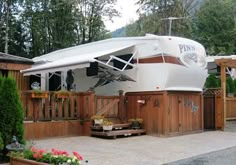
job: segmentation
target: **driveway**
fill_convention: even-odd
[[[35,147],[49,150],[53,148],[64,150],[69,151],[67,152],[78,151],[82,155],[87,162],[83,161],[83,165],[154,165],[163,164],[179,160],[184,159],[203,154],[228,148],[236,146],[236,133],[232,132],[211,131],[201,133],[167,138],[163,137],[155,137],[146,135],[142,136],[135,136],[126,138],[108,139],[103,139],[92,137],[87,137],[83,136],[77,137],[71,137],[57,138],[41,140],[37,140],[33,141]]]

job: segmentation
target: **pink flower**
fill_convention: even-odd
[[[61,150],[57,150],[53,148],[52,147],[51,152],[48,152],[42,149],[37,149],[32,147],[31,150],[33,155],[33,159],[31,160],[39,161],[40,161],[40,162],[45,160],[49,161],[50,160],[55,161],[50,163],[54,164],[52,163],[58,163],[57,161],[59,160],[60,161],[62,160],[62,157],[65,161],[65,163],[69,163],[66,161],[71,161],[73,160],[76,165],[79,165],[80,163],[79,159],[80,160],[83,160],[83,158],[79,153],[75,152],[73,152],[74,157],[70,157],[70,154],[69,156],[68,152]],[[50,156],[54,157],[52,158],[54,159],[50,159]],[[63,163],[63,162],[59,162],[62,163]],[[57,159],[58,157],[58,160]]]
[[[37,159],[38,158],[38,154],[36,153],[34,153],[33,156],[33,158]]]
[[[79,154],[77,152],[73,152],[73,155],[79,160],[83,160],[83,157]]]
[[[42,159],[43,155],[38,155],[38,158]]]

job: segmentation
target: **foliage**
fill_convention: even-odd
[[[132,122],[134,122],[143,123],[143,119],[141,118],[132,118],[127,121]]]
[[[22,0],[1,0],[0,3],[0,51],[21,56],[24,56],[26,53],[26,47],[24,41],[25,34],[23,33],[23,29],[21,20],[18,19],[18,13],[20,13],[19,4]],[[4,47],[7,46],[6,48]]]
[[[139,0],[137,3],[141,6],[139,9],[140,19],[134,23],[127,26],[126,29],[126,34],[129,36],[142,35],[146,33],[151,33],[161,35],[167,35],[169,31],[169,20],[165,18],[172,17],[185,17],[187,18],[190,14],[192,8],[193,0],[186,1],[178,0],[175,1],[171,0]],[[188,19],[178,19],[180,20],[176,20],[172,21],[172,30],[171,28],[172,35],[185,36],[189,36],[190,30],[190,20]]]
[[[3,141],[1,131],[0,134],[0,149],[1,151],[4,147],[4,142]]]
[[[82,156],[78,153],[77,152],[73,152],[73,156],[70,156],[66,151],[62,151],[54,149],[51,150],[51,152],[47,152],[47,151],[41,149],[37,149],[32,147],[32,148],[24,150],[23,152],[10,152],[9,155],[10,157],[14,157],[27,159],[39,162],[47,163],[52,164],[61,164],[65,163],[68,165],[79,165],[81,164],[81,160],[83,160]]]
[[[118,16],[118,13],[114,6],[117,0],[65,0],[47,0],[0,0],[0,51],[4,53],[5,45],[8,45],[8,52],[12,54],[31,58],[60,49],[77,45],[111,37],[105,28],[104,23],[104,19],[111,19],[115,16]]]
[[[207,53],[207,54],[211,55],[220,54],[228,54],[235,53],[236,51],[235,44],[236,46],[236,39],[235,41],[236,33],[236,7],[235,9],[236,2],[233,0],[224,0],[226,1],[218,0],[207,0],[204,4],[199,10],[196,15],[193,24],[193,30],[192,32],[193,38],[201,43],[206,47]]]
[[[100,119],[104,119],[104,116],[102,115],[93,115],[91,118],[91,120]]]
[[[16,81],[12,78],[7,77],[9,78],[3,78],[2,80],[2,84],[0,87],[0,114],[1,118],[0,123],[0,132],[2,132],[2,137],[4,144],[4,146],[11,143],[12,138],[15,134],[20,143],[25,143],[24,139],[23,118],[23,110],[17,88]]]
[[[236,91],[234,81],[232,78],[233,77],[227,77],[226,82],[226,92],[229,93],[236,93],[236,92],[235,89]]]
[[[205,85],[206,88],[216,88],[221,86],[220,81],[221,80],[214,75],[215,74],[211,74],[207,77]]]
[[[113,125],[113,122],[108,120],[104,120],[102,124],[104,126],[108,126]]]

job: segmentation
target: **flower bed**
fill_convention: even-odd
[[[81,164],[82,156],[76,152],[73,152],[73,156],[71,156],[65,151],[61,151],[54,149],[51,150],[51,152],[48,152],[44,150],[34,148],[30,148],[32,149],[26,150],[23,152],[11,152],[9,155],[11,159],[10,158],[11,165],[25,165],[23,164],[30,165],[44,165],[48,164],[63,165],[79,165]]]

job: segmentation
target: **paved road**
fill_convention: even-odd
[[[84,158],[84,160],[88,160],[88,163],[83,162],[83,165],[152,165],[161,165],[167,163],[190,158],[200,155],[225,149],[232,147],[236,147],[236,133],[229,132],[215,131],[205,132],[196,134],[186,135],[174,137],[165,138],[161,137],[156,137],[144,135],[145,136],[135,136],[127,138],[108,139],[104,139],[91,137],[74,137],[56,138],[40,140],[35,140],[35,147],[49,150],[52,148],[54,148],[68,151],[70,154],[73,150],[79,152]]]
[[[172,163],[168,163],[168,165],[236,165],[236,147],[231,147],[233,148],[230,148],[214,152],[213,152],[206,154],[201,155],[186,159],[177,161]]]

